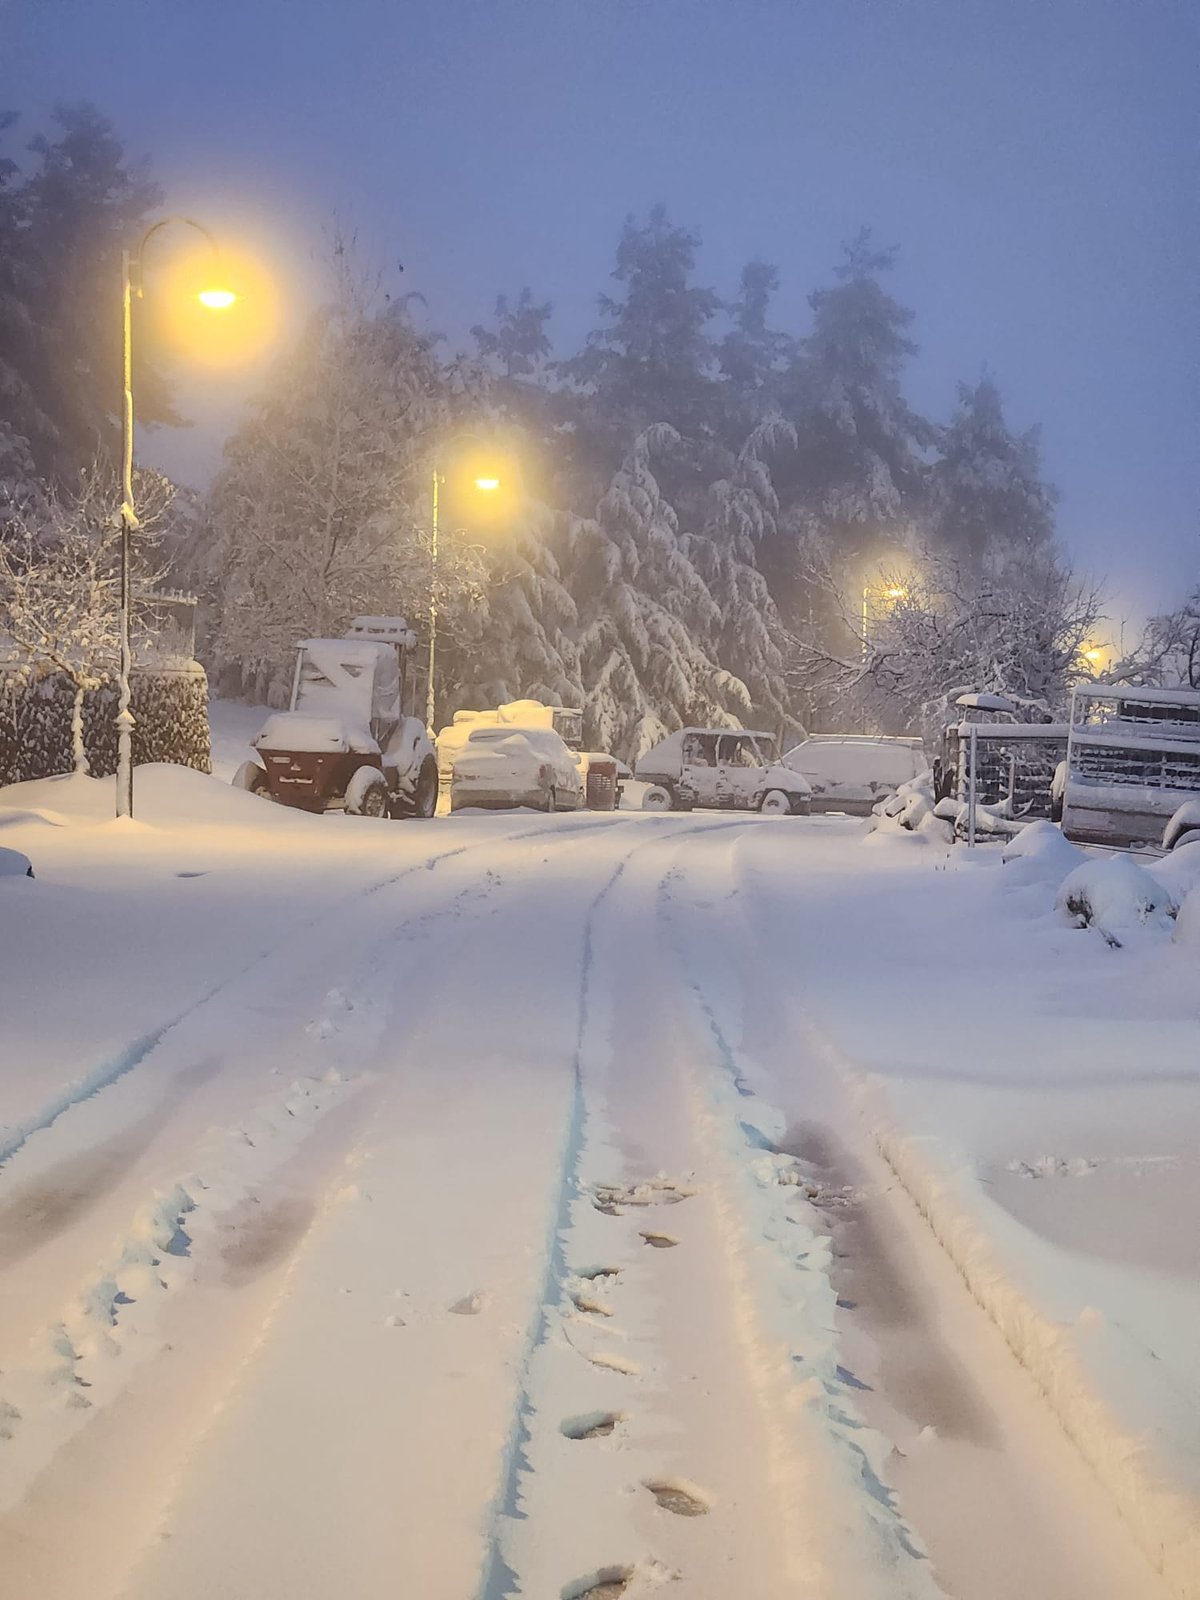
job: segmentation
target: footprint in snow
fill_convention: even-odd
[[[659,1507],[675,1515],[685,1517],[696,1517],[706,1515],[711,1508],[711,1502],[705,1493],[696,1486],[677,1480],[649,1480],[643,1485],[653,1496]]]
[[[448,1307],[450,1313],[463,1316],[479,1314],[484,1308],[486,1304],[486,1295],[479,1292],[473,1292]]]
[[[610,1436],[619,1423],[626,1420],[628,1414],[623,1411],[595,1411],[567,1418],[560,1423],[560,1432],[567,1438],[574,1441],[581,1441]]]
[[[634,1575],[634,1569],[626,1566],[603,1567],[589,1576],[567,1585],[560,1591],[562,1600],[618,1600],[626,1591]]]

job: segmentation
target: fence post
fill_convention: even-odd
[[[977,769],[977,729],[973,723],[970,730],[969,745],[968,827],[968,848],[974,848],[976,844]]]

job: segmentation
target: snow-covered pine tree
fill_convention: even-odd
[[[781,384],[781,409],[797,430],[798,449],[776,472],[776,487],[785,508],[783,522],[793,535],[791,552],[782,544],[767,569],[773,593],[790,625],[804,615],[813,598],[803,581],[804,547],[815,540],[834,562],[879,555],[906,539],[913,523],[922,520],[925,498],[925,450],[934,442],[935,430],[909,407],[902,390],[902,369],[916,348],[906,333],[913,315],[886,292],[879,279],[894,263],[895,251],[876,249],[866,228],[845,247],[845,260],[836,270],[837,284],[809,296],[815,320]]]
[[[492,362],[504,379],[529,378],[544,371],[552,350],[546,327],[553,310],[550,302],[535,303],[530,287],[524,287],[513,304],[505,294],[498,295],[494,310],[494,327],[476,324],[471,331],[480,355],[485,361]]]
[[[730,477],[716,481],[709,488],[707,513],[701,535],[685,537],[683,544],[713,600],[717,621],[707,645],[717,660],[747,686],[755,724],[773,730],[793,731],[799,727],[784,676],[786,633],[757,562],[760,549],[776,537],[779,506],[767,457],[795,446],[795,431],[778,416],[760,422],[743,445]]]
[[[764,419],[778,408],[781,376],[794,353],[794,343],[787,335],[769,326],[771,298],[779,287],[779,270],[766,262],[753,261],[746,264],[741,273],[738,295],[726,306],[732,325],[719,344],[718,358],[722,377],[722,392],[726,439],[735,447]]]
[[[717,636],[722,625],[719,609],[681,541],[674,511],[662,495],[651,464],[655,454],[677,446],[679,435],[663,423],[639,435],[601,500],[594,517],[572,520],[570,584],[579,613],[579,658],[586,713],[585,736],[590,745],[634,760],[666,733],[684,725],[738,726],[751,708],[747,687],[712,655],[704,642]]]
[[[670,223],[665,206],[658,204],[643,226],[628,217],[619,243],[613,277],[625,287],[621,299],[603,293],[598,299],[603,324],[589,335],[582,353],[562,365],[563,375],[587,391],[571,417],[580,469],[595,468],[605,481],[644,429],[665,422],[696,443],[713,435],[719,414],[714,346],[708,330],[721,305],[715,291],[692,283],[699,235]]]
[[[970,568],[1001,567],[1011,561],[1026,563],[1041,557],[1053,540],[1055,493],[1043,480],[1038,429],[1015,435],[1006,425],[1000,395],[995,383],[987,376],[974,386],[959,385],[957,408],[949,425],[940,434],[938,457],[931,472],[930,530],[932,542]]]

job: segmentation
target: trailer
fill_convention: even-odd
[[[1089,685],[1077,687],[1073,694],[1062,795],[1062,824],[1064,835],[1078,842],[1133,848],[1161,849],[1173,818],[1200,799],[1200,691],[1191,689],[1131,688]]]

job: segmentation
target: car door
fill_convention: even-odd
[[[717,803],[721,808],[738,809],[751,809],[763,779],[763,768],[761,758],[752,738],[746,735],[722,735],[718,742],[717,761]]]
[[[681,774],[681,786],[694,805],[713,808],[719,804],[719,772],[717,758],[717,738],[710,734],[692,734],[684,740]]]

